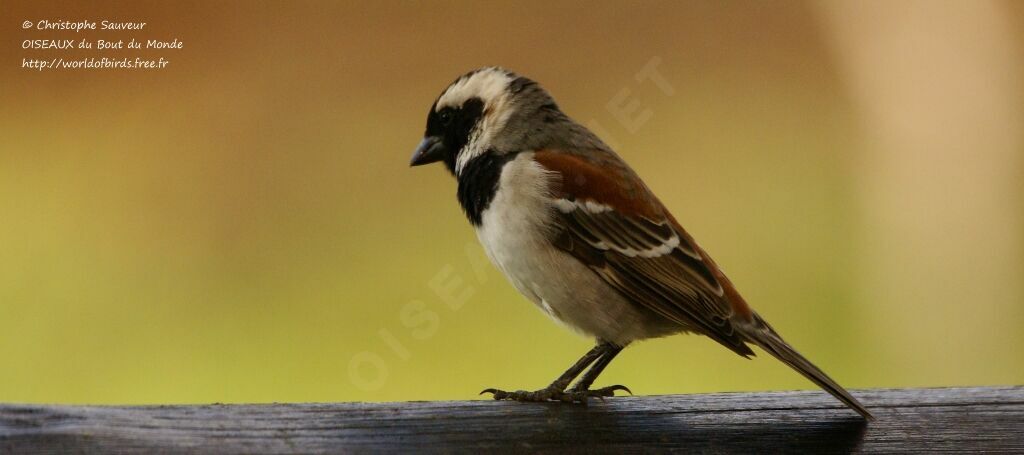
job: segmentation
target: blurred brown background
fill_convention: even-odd
[[[478,66],[501,65],[542,82],[571,116],[594,127],[628,160],[729,274],[750,303],[796,346],[847,387],[1024,384],[1024,3],[1007,1],[787,2],[472,2],[43,2],[7,0],[0,5],[0,290],[0,401],[123,403],[466,399],[485,387],[540,388],[591,344],[549,321],[480,259],[482,253],[453,196],[456,184],[441,168],[407,168],[433,98],[455,77]],[[603,379],[648,394],[708,391],[810,388],[811,384],[771,359],[744,360],[701,337],[676,337],[637,344],[612,364]],[[23,39],[180,39],[184,49],[88,51],[22,50]],[[23,58],[164,57],[171,64],[163,70],[92,69],[39,71],[21,67]],[[23,20],[147,21],[144,31],[23,31]],[[624,93],[650,115],[639,127],[626,127],[607,108]],[[671,95],[634,75],[653,61],[673,89]],[[426,326],[410,323],[411,309],[435,315]],[[437,293],[438,282],[453,287],[456,298]]]

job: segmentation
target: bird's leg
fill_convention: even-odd
[[[591,378],[586,383],[588,387],[607,364],[622,348],[603,341],[590,350],[573,365],[547,387],[534,391],[519,390],[511,392],[490,388],[480,393],[492,393],[495,400],[502,400],[507,399],[517,401],[537,402],[553,400],[569,402],[585,402],[587,396],[612,396],[615,390],[629,390],[621,386],[616,386],[599,390],[604,394],[589,394],[597,391],[587,391],[584,387],[583,392],[570,393],[565,390],[573,380],[585,369],[593,363],[596,366],[602,363],[602,359],[607,358],[596,372],[591,368],[581,381]]]
[[[607,348],[606,344],[600,343],[589,351],[553,382],[545,388],[534,391],[519,390],[510,392],[492,388],[485,389],[481,394],[492,393],[495,400],[501,400],[508,399],[516,401],[529,401],[533,402],[546,401],[553,399],[561,400],[567,387],[579,374],[603,354]]]
[[[629,388],[622,385],[615,385],[597,389],[590,389],[590,387],[596,379],[623,348],[615,345],[607,345],[609,346],[595,362],[590,368],[566,393],[570,395],[573,401],[581,402],[585,403],[588,397],[597,397],[601,398],[614,396],[615,391],[622,390],[632,394]]]

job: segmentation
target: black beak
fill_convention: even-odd
[[[433,163],[444,159],[445,148],[440,138],[429,136],[424,138],[414,151],[410,162],[410,166],[416,166]]]

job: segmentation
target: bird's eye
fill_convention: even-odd
[[[452,111],[449,109],[443,109],[439,114],[439,118],[442,125],[446,126],[450,125],[453,117]]]

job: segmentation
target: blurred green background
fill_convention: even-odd
[[[0,5],[0,354],[0,402],[145,403],[471,399],[484,387],[534,388],[546,385],[592,343],[547,320],[488,265],[454,198],[455,183],[440,167],[409,169],[406,160],[420,138],[430,103],[456,76],[482,65],[501,65],[542,82],[571,116],[593,127],[624,156],[727,272],[750,303],[799,349],[848,388],[1024,383],[1024,11],[1021,2],[608,2],[583,6],[575,2],[92,2],[78,4],[9,0]],[[745,361],[703,337],[683,336],[638,343],[613,362],[598,384],[624,383],[640,394],[809,388],[813,385],[767,356]],[[163,56],[172,63],[162,71],[22,69],[22,58]],[[80,51],[22,50],[23,39],[180,39],[184,49],[163,51]],[[139,32],[21,30],[23,20],[145,21]],[[631,129],[608,110],[614,99],[635,100],[650,119]],[[651,61],[674,89],[672,96],[634,76]],[[428,320],[414,325],[412,311]]]

